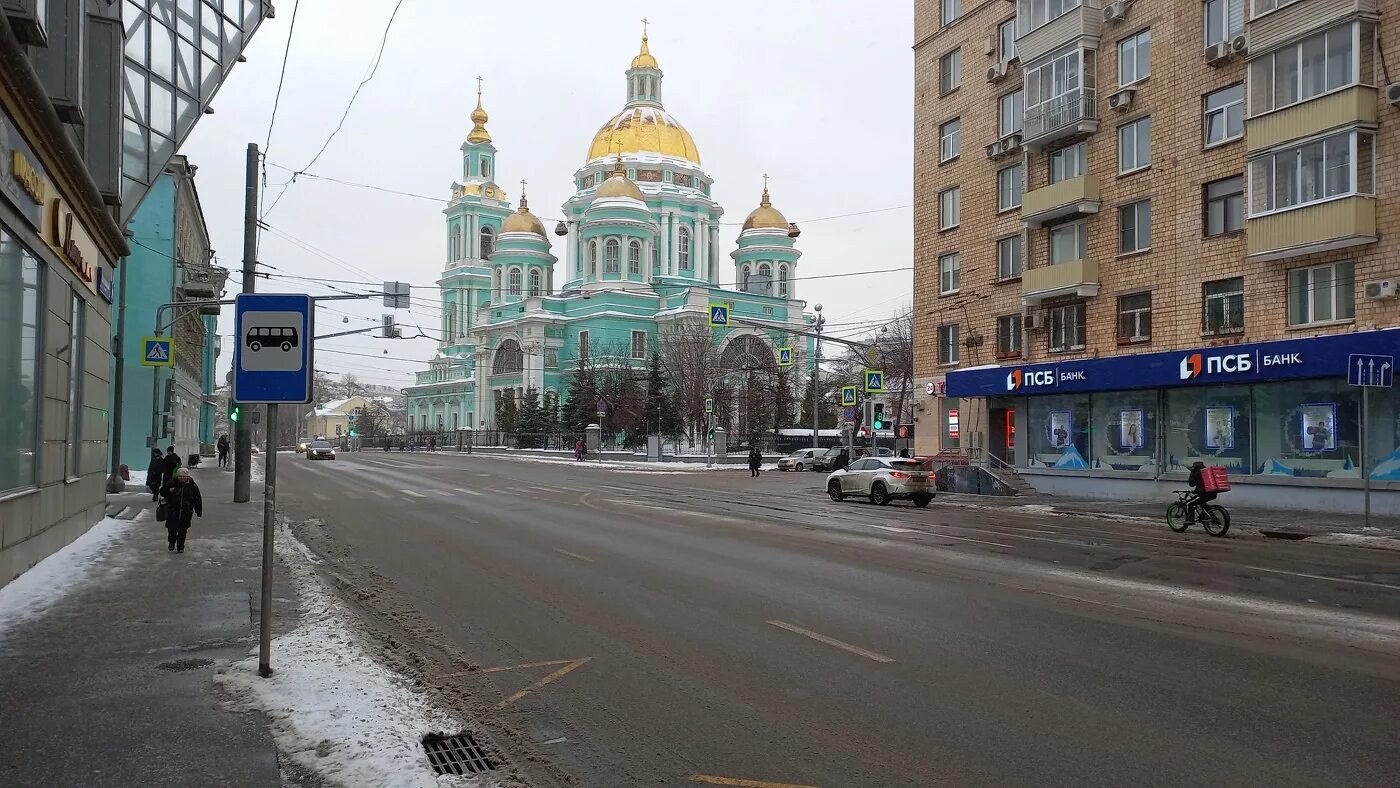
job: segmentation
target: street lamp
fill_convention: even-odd
[[[819,368],[821,349],[821,334],[826,318],[821,314],[822,305],[818,303],[813,307],[816,314],[814,325],[816,333],[813,375],[812,379],[813,439],[812,445],[814,449],[819,447]]]

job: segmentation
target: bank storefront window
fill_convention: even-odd
[[[1028,412],[1028,437],[1026,441],[1029,453],[1027,464],[1032,467],[1050,467],[1065,470],[1088,470],[1090,457],[1089,443],[1090,417],[1088,397],[1071,395],[1050,395],[1030,398]]]
[[[28,486],[35,482],[38,416],[42,393],[39,389],[38,367],[41,270],[38,261],[8,233],[0,231],[0,370],[6,370],[0,377],[0,402],[5,403],[5,418],[0,419],[0,492]]]

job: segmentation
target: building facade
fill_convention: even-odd
[[[1374,0],[1017,1],[1013,4],[922,0],[916,6],[915,301],[920,452],[956,451],[1015,468],[1039,490],[1134,497],[1177,486],[1192,462],[1227,466],[1242,482],[1232,497],[1281,505],[1358,510],[1363,477],[1370,477],[1383,510],[1400,511],[1400,403],[1382,373],[1348,366],[1393,357],[1400,314],[1395,164],[1400,143],[1400,89],[1386,83],[1385,54],[1395,57],[1397,32]],[[1356,384],[1371,383],[1366,410]]]
[[[406,391],[410,430],[496,429],[497,403],[532,392],[564,401],[568,376],[584,362],[644,369],[668,331],[707,323],[711,303],[728,306],[732,325],[713,331],[720,360],[777,370],[778,348],[792,346],[810,364],[809,341],[790,332],[806,330],[810,320],[797,296],[797,229],[771,203],[766,183],[757,206],[748,215],[726,260],[721,237],[722,208],[711,196],[713,181],[703,168],[696,142],[662,103],[662,72],[645,38],[626,72],[627,104],[594,134],[554,233],[563,245],[561,262],[544,224],[529,210],[523,183],[519,206],[513,210],[495,179],[500,169],[480,99],[471,116],[474,126],[462,146],[462,168],[446,210],[446,265],[439,283],[444,300],[440,354]]]

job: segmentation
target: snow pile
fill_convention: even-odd
[[[431,731],[453,734],[462,728],[461,722],[436,709],[411,690],[405,678],[380,666],[369,655],[359,637],[347,626],[352,614],[331,594],[309,564],[320,561],[285,529],[278,529],[276,548],[290,572],[302,610],[301,624],[295,631],[276,637],[271,643],[272,676],[264,680],[257,675],[257,653],[220,671],[216,679],[239,696],[235,705],[243,709],[257,708],[268,714],[279,749],[305,768],[342,785],[394,788],[484,788],[506,784],[496,775],[440,776],[433,774],[421,744],[422,735]]]
[[[43,614],[73,591],[92,581],[97,567],[110,547],[124,536],[132,527],[132,523],[106,517],[64,548],[46,558],[0,589],[0,640],[20,623]]]

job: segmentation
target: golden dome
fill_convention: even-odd
[[[478,94],[478,103],[474,110],[469,114],[474,125],[467,137],[467,142],[475,144],[491,142],[491,138],[484,125],[489,118],[481,103],[481,92],[479,87]]]
[[[602,126],[590,145],[587,160],[591,161],[616,153],[653,153],[683,159],[698,165],[701,161],[698,149],[689,133],[668,113],[656,107],[641,106],[625,109]]]
[[[542,237],[546,237],[545,229],[540,220],[529,211],[527,197],[522,193],[519,206],[516,212],[506,218],[501,227],[501,233],[522,232],[537,234]]]
[[[742,230],[758,228],[779,228],[785,230],[789,229],[789,222],[778,210],[772,207],[767,187],[765,186],[759,206],[750,213],[743,224]]]
[[[633,59],[631,63],[631,69],[643,68],[660,69],[656,60],[649,50],[647,36],[644,34],[642,38],[640,51]]]
[[[598,186],[594,199],[605,198],[629,197],[644,202],[646,198],[637,185],[626,177],[619,154],[615,165],[608,179]]]

